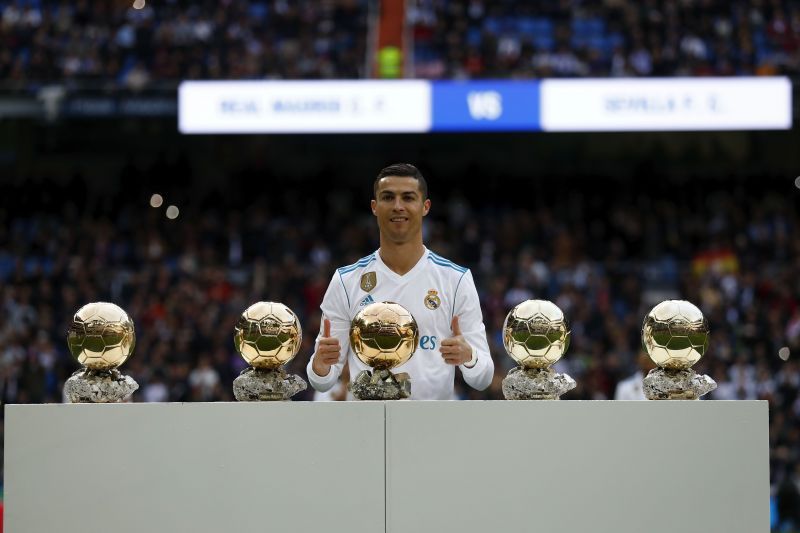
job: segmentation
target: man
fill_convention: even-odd
[[[638,355],[637,360],[637,364],[638,370],[632,375],[624,380],[620,381],[617,385],[614,398],[616,400],[646,400],[643,387],[643,378],[656,366],[645,351],[641,350]]]
[[[420,340],[417,350],[409,361],[392,371],[409,373],[411,381],[411,399],[428,400],[453,400],[455,368],[459,367],[467,384],[481,391],[491,384],[494,368],[489,350],[477,293],[470,271],[434,254],[423,245],[422,220],[429,212],[432,203],[427,196],[427,183],[417,168],[409,164],[395,164],[381,170],[374,183],[374,198],[371,202],[372,211],[377,220],[380,237],[380,249],[351,265],[337,269],[322,301],[323,324],[307,369],[309,381],[316,390],[324,392],[336,384],[345,361],[349,362],[351,380],[368,368],[356,356],[349,346],[350,322],[360,309],[373,302],[390,301],[398,303],[411,312],[418,324]]]

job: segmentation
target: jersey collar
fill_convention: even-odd
[[[382,260],[379,248],[375,253],[377,267],[381,272],[383,274],[395,281],[407,281],[413,278],[422,270],[423,270],[428,261],[429,250],[423,245],[424,250],[422,255],[416,264],[409,271],[402,275],[398,274],[389,268]]]

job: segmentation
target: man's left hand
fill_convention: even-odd
[[[473,352],[471,346],[467,343],[462,334],[459,325],[459,320],[458,316],[454,316],[451,323],[452,337],[442,340],[440,350],[446,364],[459,365],[467,363],[471,361]]]

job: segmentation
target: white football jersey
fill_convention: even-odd
[[[313,356],[307,367],[308,378],[317,391],[327,391],[338,381],[345,360],[349,361],[351,381],[363,370],[371,370],[360,361],[350,347],[349,332],[352,319],[365,306],[374,302],[390,301],[398,303],[407,309],[417,322],[420,340],[417,350],[405,364],[392,369],[393,373],[407,372],[411,380],[411,399],[424,400],[453,400],[455,366],[445,363],[439,349],[442,340],[453,336],[451,329],[452,318],[458,315],[461,332],[478,358],[472,369],[460,364],[460,369],[467,384],[479,390],[485,389],[492,381],[494,367],[489,350],[478,296],[471,272],[433,253],[426,248],[419,262],[408,272],[401,276],[389,269],[380,258],[379,250],[363,258],[352,265],[340,268],[334,274],[321,305],[323,317],[331,320],[331,335],[339,339],[342,350],[339,361],[326,376],[315,375],[312,366]],[[315,354],[319,341],[319,335],[315,344]]]
[[[646,400],[643,387],[643,380],[644,376],[641,371],[637,371],[635,374],[622,381],[619,382],[616,388],[614,399],[617,400]]]

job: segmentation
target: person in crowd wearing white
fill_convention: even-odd
[[[655,368],[655,365],[646,352],[642,350],[639,353],[637,360],[638,369],[634,374],[618,383],[615,391],[614,400],[646,400],[643,388],[643,379],[651,369]]]

